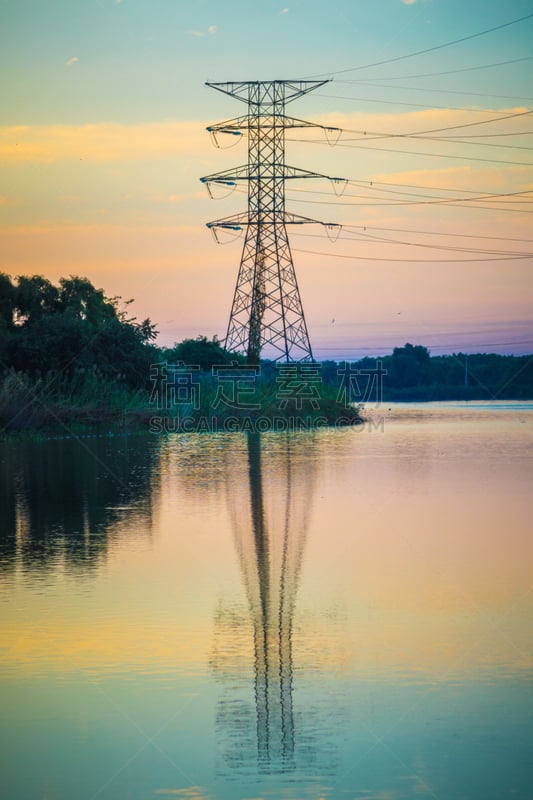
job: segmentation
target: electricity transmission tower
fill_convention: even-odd
[[[286,229],[287,224],[313,223],[317,221],[285,211],[285,182],[289,179],[327,178],[335,182],[342,180],[286,165],[285,160],[285,133],[287,129],[318,127],[338,138],[341,130],[286,116],[285,111],[286,104],[323,85],[328,81],[277,80],[213,83],[205,84],[247,104],[248,114],[207,127],[218,147],[217,134],[241,135],[245,131],[248,136],[248,164],[201,178],[211,194],[211,185],[235,186],[240,181],[248,184],[248,212],[207,223],[217,239],[217,229],[236,230],[245,229],[245,239],[225,342],[226,351],[245,352],[249,364],[258,364],[262,347],[267,346],[272,361],[312,361],[313,357]],[[333,224],[320,222],[330,228]]]

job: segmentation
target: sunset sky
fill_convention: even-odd
[[[287,208],[299,214],[343,225],[339,238],[331,242],[324,227],[312,225],[290,231],[293,255],[314,353],[320,358],[385,353],[407,341],[427,345],[435,355],[453,351],[533,353],[533,10],[530,1],[380,0],[373,2],[298,0],[252,2],[202,0],[0,0],[0,270],[12,275],[43,274],[53,280],[68,274],[85,275],[109,295],[135,299],[135,315],[158,323],[160,344],[170,344],[187,336],[225,334],[242,247],[242,237],[217,246],[204,223],[247,209],[243,188],[211,201],[199,177],[247,162],[245,137],[219,141],[229,152],[214,147],[205,126],[243,113],[243,105],[204,86],[205,81],[333,78],[326,86],[287,107],[288,114],[344,129],[334,148],[319,129],[288,131],[287,153],[287,163],[350,181],[343,186],[325,181],[288,182]]]

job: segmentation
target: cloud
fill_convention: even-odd
[[[171,797],[176,797],[183,798],[187,800],[208,800],[208,796],[201,787],[192,786],[192,787],[180,789],[176,789],[172,788],[155,790],[155,794]]]
[[[207,35],[211,36],[216,34],[217,30],[217,25],[210,25],[206,31],[198,30],[187,30],[185,33],[188,35],[196,37],[203,37]]]
[[[169,195],[167,199],[169,203],[177,203],[182,202],[183,198],[181,195],[173,194]]]
[[[408,5],[413,5],[418,1],[416,0],[401,0],[402,3]]]
[[[0,195],[0,207],[8,207],[15,206],[19,205],[21,201],[17,198],[4,195]]]
[[[290,8],[286,7],[279,12],[281,16],[282,15],[289,13],[289,9]]]
[[[67,66],[70,66],[78,62],[79,62],[79,58],[76,56],[74,56],[70,58],[66,63]]]
[[[83,199],[81,195],[71,194],[67,194],[63,195],[58,195],[58,200],[62,203],[66,204],[71,205],[79,204]]]
[[[323,124],[356,130],[361,132],[366,131],[368,135],[379,133],[392,133],[397,134],[428,130],[439,127],[458,126],[476,122],[483,123],[485,119],[510,114],[524,114],[513,120],[512,133],[527,129],[529,118],[526,114],[528,108],[524,106],[506,106],[487,110],[482,115],[477,112],[466,109],[452,109],[430,108],[398,113],[381,112],[361,113],[354,113],[330,112],[319,116],[317,120]],[[455,133],[462,133],[459,127]]]
[[[76,126],[67,125],[11,126],[0,127],[0,163],[19,163],[26,162],[47,163],[70,162],[92,162],[133,161],[141,159],[158,159],[185,154],[199,158],[209,154],[209,137],[205,132],[205,122],[166,122],[127,125],[116,123],[105,123]]]

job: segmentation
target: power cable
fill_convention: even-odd
[[[337,140],[335,147],[339,142],[343,144],[355,142],[363,142],[397,138],[410,139],[415,139],[419,141],[433,141],[454,144],[466,144],[472,146],[489,147],[503,149],[533,151],[533,147],[521,145],[492,143],[475,141],[476,137],[471,135],[472,141],[466,141],[466,137],[457,136],[447,137],[425,136],[414,134],[402,134],[384,133],[382,134]],[[301,143],[312,143],[323,144],[323,139],[300,139],[288,137],[287,141],[295,141]]]
[[[375,79],[372,81],[338,81],[338,83],[346,83],[351,85],[372,87],[374,89],[378,88],[411,91],[428,92],[440,94],[449,94],[489,98],[495,98],[528,101],[533,102],[533,98],[526,96],[513,96],[490,93],[470,92],[466,91],[443,89],[439,89],[432,87],[408,86],[397,85],[391,86],[379,81],[381,79]]]
[[[397,262],[408,263],[428,263],[428,259],[400,258],[385,258],[328,253],[298,248],[292,248],[294,252],[299,252],[316,255],[329,258],[329,257],[363,261]],[[517,256],[509,256],[489,258],[448,259],[430,259],[431,263],[455,263],[484,262],[521,260],[533,257],[530,255],[519,255]]]
[[[397,80],[414,79],[430,77],[435,77],[471,71],[474,71],[517,63],[529,60],[533,60],[533,55],[520,58],[491,63],[482,65],[466,67],[443,71],[428,73],[419,73],[414,75],[392,76],[388,76],[374,79],[368,78],[365,80]],[[343,83],[356,83],[357,81],[342,80],[336,82]]]
[[[515,166],[524,166],[533,167],[533,162],[527,162],[498,159],[494,159],[472,156],[464,156],[451,154],[433,153],[413,150],[409,151],[394,148],[374,147],[363,144],[357,145],[350,143],[343,144],[342,142],[338,142],[335,146],[337,147],[378,151],[379,152],[388,152],[411,155],[416,155],[428,157],[472,161],[487,163],[503,164]],[[294,139],[290,141],[312,144],[323,145],[329,143],[318,140]],[[402,139],[402,134],[397,136]],[[385,138],[393,138],[391,137],[382,137]]]
[[[327,202],[323,201],[306,200],[297,198],[293,198],[293,202],[309,204],[350,206],[360,206],[367,207],[376,206],[380,207],[397,206],[424,205],[422,201],[401,202],[401,201],[394,202],[370,203],[344,203],[337,201],[331,201]],[[533,211],[529,211],[522,209],[511,208],[496,206],[488,206],[468,205],[456,202],[451,202],[446,207],[460,208],[464,208],[495,211],[502,212],[512,212],[524,214],[531,214]]]
[[[445,198],[407,192],[397,192],[393,190],[379,189],[375,190],[379,192],[384,192],[388,195],[393,194],[405,197],[419,197],[423,200],[414,200],[400,201],[392,200],[388,197],[377,197],[373,195],[347,194],[341,196],[345,197],[359,199],[367,199],[379,201],[373,204],[379,205],[384,203],[389,204],[389,200],[392,204],[406,205],[415,204],[453,204],[459,202],[472,202],[478,200],[485,200],[489,201],[507,197],[513,197],[524,194],[532,194],[533,190],[524,192],[478,195],[471,197],[457,197]],[[293,189],[292,191],[296,193],[317,194],[331,196],[330,193],[318,190],[302,189]],[[533,197],[525,200],[501,200],[504,203],[529,204],[533,199]],[[346,205],[353,205],[347,201]],[[323,204],[327,204],[326,200]]]
[[[414,108],[422,108],[427,110],[428,106],[427,103],[408,102],[396,100],[385,100],[372,97],[350,97],[333,94],[329,94],[316,92],[314,96],[331,99],[354,101],[365,103],[371,103],[392,106],[400,106]],[[442,110],[465,111],[465,107],[457,107],[432,104],[431,108],[437,110]],[[469,108],[468,111],[472,113],[489,113],[491,110],[485,109]]]
[[[513,197],[525,195],[533,195],[533,190],[528,190],[504,193],[484,193],[467,190],[462,190],[466,193],[474,195],[470,198],[455,197],[451,198],[442,198],[431,195],[408,192],[397,191],[390,189],[381,189],[377,187],[378,182],[368,182],[347,180],[346,183],[358,187],[366,187],[366,185],[380,192],[410,197],[420,197],[429,201],[434,200],[444,202],[457,202],[459,201],[470,202],[474,200],[492,200],[507,197]],[[331,196],[330,192],[300,188],[296,188],[291,191]],[[376,198],[375,196],[355,195],[342,193],[342,197],[351,197],[360,199],[364,198],[381,200],[386,198]],[[409,187],[412,188],[423,188],[427,191],[457,191],[450,189],[438,189],[427,187]],[[525,202],[532,202],[532,197]]]
[[[483,255],[519,256],[529,257],[533,258],[533,252],[527,253],[512,251],[490,250],[475,248],[467,248],[444,245],[438,245],[416,242],[411,242],[387,238],[366,233],[360,233],[350,236],[346,236],[342,230],[337,240],[356,242],[369,240],[369,243],[381,244],[381,243],[407,246],[454,252],[460,252]],[[327,234],[311,234],[300,232],[294,232],[292,236],[300,236],[310,238],[328,239]]]
[[[365,231],[370,230],[380,230],[392,232],[408,233],[412,233],[420,235],[443,236],[474,239],[505,241],[511,241],[523,243],[533,243],[533,239],[526,239],[514,237],[504,237],[473,234],[467,234],[411,229],[396,228],[377,226],[356,226],[347,224],[343,224],[343,228],[357,229],[361,228]]]
[[[314,79],[331,75],[336,75],[375,67],[422,55],[442,49],[489,34],[524,21],[533,17],[533,13],[499,25],[447,42],[407,54],[362,65],[350,68],[346,68],[332,72],[309,76],[304,79]]]

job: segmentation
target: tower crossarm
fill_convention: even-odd
[[[264,128],[282,128],[286,129],[301,128],[316,128],[330,132],[339,132],[343,129],[333,126],[329,126],[318,123],[284,115],[278,115],[274,118],[268,115],[253,117],[248,115],[244,115],[218,123],[211,124],[205,129],[210,133],[224,133],[233,134],[252,129],[256,130]]]
[[[242,166],[216,173],[200,178],[201,183],[218,183],[228,185],[232,185],[238,181],[248,181],[259,180],[262,176],[257,173],[257,168],[253,165],[242,165]],[[335,182],[345,182],[345,179],[331,176],[283,164],[278,164],[274,163],[272,166],[272,174],[275,174],[277,178],[288,179],[302,179],[317,178],[325,179]]]
[[[283,168],[282,177],[286,179],[300,178],[303,179],[315,178],[326,179],[335,182],[345,182],[344,178],[335,177],[311,171],[296,167],[292,167],[288,165],[278,165]]]
[[[218,228],[232,230],[240,230],[251,224],[258,224],[256,223],[251,223],[246,212],[222,218],[206,223],[206,227],[210,229]],[[295,214],[291,212],[285,212],[282,222],[287,225],[290,224],[317,224],[329,228],[340,228],[343,226],[338,223],[326,222]]]
[[[246,212],[238,214],[219,219],[206,223],[206,227],[210,229],[219,228],[233,230],[240,230],[249,224],[248,214]]]
[[[200,178],[201,182],[206,184],[211,183],[218,183],[228,185],[232,185],[238,181],[247,181],[251,178],[249,165],[242,165],[242,166],[216,173]]]
[[[285,224],[318,224],[329,228],[336,227],[342,228],[342,225],[338,223],[326,222],[319,220],[317,220],[292,213],[293,212],[285,212]]]
[[[213,82],[207,81],[206,85],[250,105],[263,105],[270,103],[275,104],[280,88],[283,92],[283,98],[285,103],[289,102],[330,82],[328,78],[327,80],[288,80],[231,82]]]

